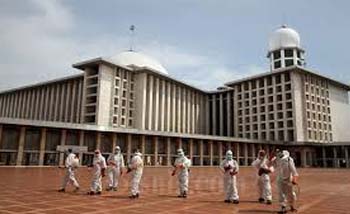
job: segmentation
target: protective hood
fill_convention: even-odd
[[[143,153],[138,152],[135,152],[134,155],[136,156],[140,156],[141,158],[142,154]]]
[[[120,154],[121,150],[120,152],[120,147],[118,146],[117,145],[114,151],[115,154]]]
[[[231,150],[228,150],[226,153],[226,159],[228,160],[232,160],[233,158],[233,154]]]
[[[283,150],[282,153],[283,155],[281,159],[285,159],[290,157],[290,153],[286,150]]]
[[[183,149],[178,149],[177,152],[178,157],[184,157],[184,154]]]

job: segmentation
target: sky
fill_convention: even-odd
[[[168,70],[170,76],[205,90],[212,90],[230,81],[263,72],[269,71],[269,62],[266,57],[269,37],[273,31],[284,24],[298,31],[301,37],[302,46],[306,51],[307,68],[349,84],[350,74],[348,70],[350,59],[350,12],[350,1],[344,0],[296,0],[290,1],[282,0],[133,0],[29,0],[24,1],[0,0],[0,90],[3,90],[76,74],[82,71],[72,68],[72,64],[97,57],[110,57],[128,49],[130,45],[130,25],[136,25],[134,49],[155,58]]]

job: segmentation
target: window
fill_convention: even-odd
[[[276,75],[275,78],[276,84],[280,84],[281,82],[281,76],[280,75]]]
[[[267,84],[268,86],[272,85],[272,77],[270,75],[267,79]]]
[[[285,66],[288,67],[293,65],[294,63],[292,59],[288,59],[286,60],[285,61]]]
[[[287,101],[288,100],[292,98],[292,97],[291,93],[287,93],[286,96]]]
[[[284,52],[285,57],[293,57],[293,50],[291,49],[285,49]]]
[[[282,95],[277,95],[277,101],[282,101]]]
[[[281,61],[275,61],[274,64],[274,68],[276,69],[281,68]]]
[[[273,57],[276,61],[276,59],[280,59],[281,58],[281,54],[279,50],[275,51],[273,53]]]
[[[264,104],[265,102],[265,98],[260,98],[260,104]]]
[[[285,82],[291,81],[290,80],[290,73],[285,73]]]
[[[283,113],[282,112],[278,112],[277,115],[278,119],[283,119]]]

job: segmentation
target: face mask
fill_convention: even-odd
[[[181,152],[176,155],[179,157],[183,157],[184,155],[185,154]]]
[[[120,150],[115,150],[115,154],[119,154],[120,152]]]
[[[231,155],[227,155],[226,158],[228,160],[232,160],[233,158],[233,156]]]

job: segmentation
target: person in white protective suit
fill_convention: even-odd
[[[273,165],[272,167],[271,164],[266,155],[266,153],[264,150],[260,150],[257,158],[254,162],[253,160],[252,166],[256,168],[258,177],[257,182],[259,197],[258,202],[262,203],[266,201],[267,204],[272,204],[272,195],[271,186],[270,175],[268,175],[274,171]]]
[[[59,192],[65,192],[65,187],[66,189],[67,184],[71,183],[75,188],[75,192],[79,190],[79,184],[76,179],[75,176],[75,172],[79,165],[79,159],[73,152],[72,154],[72,149],[68,149],[68,155],[65,161],[65,175],[62,182],[61,189],[59,189]]]
[[[114,190],[112,191],[117,191],[119,180],[123,173],[124,163],[124,159],[119,146],[118,145],[115,149],[115,152],[108,157],[107,161],[108,167],[107,171],[108,175],[109,185],[107,189],[105,190],[109,191]]]
[[[87,193],[90,195],[98,194],[98,195],[102,193],[102,177],[106,176],[105,175],[105,170],[107,167],[105,158],[102,155],[100,151],[101,150],[95,150],[94,155],[92,167],[93,167],[92,173],[93,173],[92,177],[90,191]]]
[[[281,151],[279,149],[276,153],[276,157],[273,161],[276,168],[277,178],[277,185],[279,196],[279,201],[281,206],[281,210],[277,213],[287,213],[287,205],[290,205],[290,209],[292,212],[296,212],[296,194],[293,190],[293,185],[297,185],[297,181],[298,175],[294,162],[293,158],[291,158],[289,152],[285,150]]]
[[[187,198],[188,191],[189,175],[189,169],[191,165],[191,161],[185,156],[183,149],[181,149],[181,148],[177,150],[177,157],[174,163],[174,169],[172,173],[172,175],[173,177],[176,173],[178,177],[179,189],[179,193],[178,197]]]
[[[128,197],[132,199],[139,198],[140,193],[140,189],[139,188],[143,172],[144,164],[142,158],[142,154],[138,151],[136,151],[131,159],[129,164],[128,167],[127,173],[131,173],[130,188],[131,195]]]
[[[224,202],[227,203],[231,203],[238,204],[239,202],[239,197],[237,188],[237,184],[236,175],[237,175],[239,170],[239,166],[236,160],[233,159],[233,154],[231,150],[226,151],[226,155],[225,159],[221,162],[220,167],[224,174],[224,184],[225,198]]]

